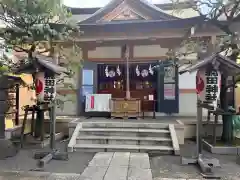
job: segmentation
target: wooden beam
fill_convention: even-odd
[[[82,58],[83,60],[87,60],[88,58],[88,49],[86,48],[82,48]]]
[[[129,60],[131,61],[128,62],[147,62],[161,60],[159,59],[163,60],[167,59],[167,56],[159,56],[157,57],[135,57]],[[123,62],[125,61],[121,58],[88,58],[87,60],[89,61],[102,63],[109,62],[113,62],[118,63]]]

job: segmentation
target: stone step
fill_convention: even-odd
[[[163,137],[135,137],[117,136],[79,136],[77,139],[76,143],[79,144],[113,144],[138,145],[163,145],[170,146],[172,145],[172,141],[171,138]]]
[[[89,135],[108,136],[128,136],[148,137],[170,137],[170,131],[166,129],[151,129],[133,128],[82,128],[79,133],[80,133],[81,136],[85,135]]]
[[[76,144],[74,147],[74,151],[81,152],[105,152],[103,151],[112,152],[140,152],[155,153],[168,154],[172,154],[174,150],[173,147],[169,146],[156,146],[138,145],[121,145],[103,144]]]
[[[146,129],[144,128],[151,129],[168,129],[168,127],[169,125],[165,123],[156,123],[138,122],[126,122],[125,120],[121,122],[115,122],[114,120],[111,122],[83,122],[82,125],[83,128],[139,128]]]

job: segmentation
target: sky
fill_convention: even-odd
[[[70,7],[72,7],[87,8],[92,7],[102,7],[104,6],[112,0],[64,0],[64,4]],[[154,4],[161,4],[167,1],[165,0],[148,0],[148,1],[153,3]]]

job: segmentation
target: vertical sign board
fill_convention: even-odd
[[[175,100],[176,99],[175,84],[164,84],[164,100]]]
[[[160,112],[169,114],[174,113],[179,113],[179,99],[178,80],[178,68],[172,65],[168,66],[166,65],[162,65],[164,66],[159,69],[158,78],[158,92],[157,96],[158,100],[158,112]]]
[[[198,100],[199,100],[203,103],[205,103],[209,105],[214,107],[214,109],[216,108],[218,104],[218,100],[220,96],[221,80],[221,73],[218,71],[214,69],[206,70],[207,69],[202,69],[198,71],[196,75],[196,91],[198,96]]]
[[[175,78],[176,74],[175,76],[176,72],[175,71],[175,66],[167,66],[169,67],[164,67],[164,84],[168,83],[175,84],[175,80],[176,82]]]

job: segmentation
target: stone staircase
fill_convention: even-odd
[[[69,152],[79,151],[84,152],[144,152],[149,153],[168,154],[172,154],[179,155],[180,153],[179,145],[175,129],[173,124],[151,123],[142,123],[134,122],[136,123],[126,122],[116,122],[86,122],[78,123],[73,133],[70,141],[68,147]]]

